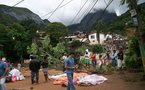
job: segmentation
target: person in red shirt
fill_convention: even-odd
[[[91,56],[92,64],[92,65],[95,71],[96,67],[96,54],[93,52]]]

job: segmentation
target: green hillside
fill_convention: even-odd
[[[127,11],[127,12],[118,17],[112,21],[107,23],[104,23],[102,26],[101,31],[105,33],[108,32],[116,33],[123,34],[126,32],[125,26],[126,28],[126,23],[131,22],[132,22],[132,19],[129,11]],[[145,31],[145,3],[141,4],[138,6],[138,11],[141,18],[141,20],[143,24],[143,29],[144,27],[143,31]]]
[[[30,19],[35,21],[36,23],[41,24],[45,24],[45,23],[39,16],[28,9],[26,8],[12,7],[4,5],[0,5],[0,23],[3,24],[8,25],[14,22],[17,22],[23,20],[30,20]]]

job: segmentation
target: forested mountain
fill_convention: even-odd
[[[28,9],[26,8],[12,7],[4,5],[0,5],[0,23],[5,24],[3,25],[8,25],[14,22],[24,20],[34,20],[36,23],[41,24],[45,24],[50,22],[47,20],[43,21],[39,16]]]
[[[122,34],[120,33],[125,33],[126,32],[126,28],[125,28],[127,23],[131,23],[130,22],[132,23],[133,22],[131,16],[129,9],[128,11],[115,19],[105,24],[104,25],[102,28],[102,32],[107,32],[118,33]],[[143,28],[143,32],[145,32],[145,3],[141,3],[143,4],[138,5],[138,13],[141,18],[140,18],[142,22]]]
[[[96,12],[94,13],[90,13],[85,16],[79,24],[76,24],[68,26],[70,32],[74,32],[79,30],[80,31],[90,31],[93,29],[91,28],[97,27],[97,22],[100,22],[104,24],[98,29],[101,29],[101,32],[110,32],[119,33],[123,33],[125,32],[124,28],[125,30],[125,24],[131,21],[132,20],[129,10],[120,16],[117,17],[115,13],[109,13],[107,10],[105,13],[100,20],[100,14],[101,16],[103,11],[101,10],[96,10]],[[139,15],[141,16],[142,24],[143,22],[143,27],[145,27],[145,3],[141,3],[143,4],[138,5],[138,9]]]
[[[117,19],[117,17],[116,13],[108,12],[107,10],[104,14],[104,10],[95,10],[95,12],[87,14],[81,21],[79,24],[75,24],[68,26],[70,32],[74,32],[79,30],[80,31],[89,31],[91,28],[96,22],[97,21],[108,22],[115,19],[116,17]]]

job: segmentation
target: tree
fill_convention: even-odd
[[[140,52],[139,47],[138,38],[134,35],[129,38],[131,38],[128,49],[125,54],[125,64],[128,69],[138,69],[142,68],[142,64]]]
[[[71,47],[73,48],[77,48],[81,46],[83,44],[78,40],[73,40],[70,44]]]
[[[49,65],[53,64],[51,63],[60,64],[60,57],[61,57],[63,52],[64,52],[66,48],[64,44],[66,43],[56,43],[58,44],[54,47],[51,46],[50,41],[49,35],[46,36],[41,40],[38,42],[31,43],[33,44],[27,48],[29,54],[33,53],[33,54],[37,55],[40,60],[44,60],[42,59],[46,56],[49,56],[47,57],[48,59]],[[56,64],[55,66],[57,66]]]
[[[6,55],[6,52],[9,48],[10,44],[9,45],[6,43],[10,43],[10,39],[8,38],[7,33],[7,29],[5,25],[1,24],[0,25],[0,53],[1,51],[0,56],[2,56]]]
[[[38,30],[42,29],[40,28],[41,26],[35,22],[36,21],[29,19],[31,20],[24,20],[20,21],[20,23],[25,29],[25,31],[28,31],[30,36],[30,40],[32,40],[32,37],[33,39],[35,35],[37,30]]]
[[[29,38],[29,32],[24,30],[26,29],[21,25],[19,23],[15,23],[11,25],[8,30],[8,35],[11,39],[12,41],[11,45],[14,47],[12,47],[13,49],[16,53],[20,60],[20,57],[22,59],[24,55],[28,54],[27,53],[27,49],[25,48],[32,42],[28,42],[30,41]]]
[[[60,65],[61,61],[62,53],[64,53],[66,48],[65,49],[64,43],[58,43],[56,47],[53,48],[53,53],[54,51],[53,56],[55,59],[56,57],[55,61],[55,65],[58,67],[57,65],[61,66]]]
[[[0,44],[2,44],[2,45],[6,44],[9,39],[8,40],[7,33],[6,26],[2,24],[0,24]]]
[[[27,48],[27,51],[30,55],[31,54],[37,55],[38,51],[38,45],[36,43],[32,43],[30,47],[29,45]]]
[[[127,3],[130,10],[135,10],[133,11],[137,13],[131,17],[137,19],[137,23],[136,30],[137,28],[136,33],[137,37],[138,35],[139,40],[137,41],[139,41],[139,45],[142,59],[144,70],[145,73],[145,42],[142,41],[145,39],[143,39],[141,31],[143,31],[143,26],[142,28],[143,24],[142,26],[142,21],[140,16],[138,12],[138,9],[137,4],[138,0],[121,0],[121,3],[122,5],[126,3],[126,5]],[[135,25],[135,22],[134,23]]]
[[[50,36],[50,43],[53,45],[51,46],[56,46],[59,41],[60,41],[60,38],[62,38],[68,35],[68,30],[66,26],[61,23],[56,22],[52,23],[48,24],[48,25],[45,29],[45,30]]]

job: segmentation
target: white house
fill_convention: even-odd
[[[97,37],[97,33],[91,33],[93,34],[89,34],[88,38],[90,42],[90,45],[97,44],[98,44]],[[104,40],[105,41],[107,37],[111,37],[112,36],[108,34],[105,36],[104,34],[100,34],[100,44],[104,44]]]
[[[88,38],[90,42],[90,45],[97,44],[98,43],[97,38],[97,34],[95,33],[88,35]]]

